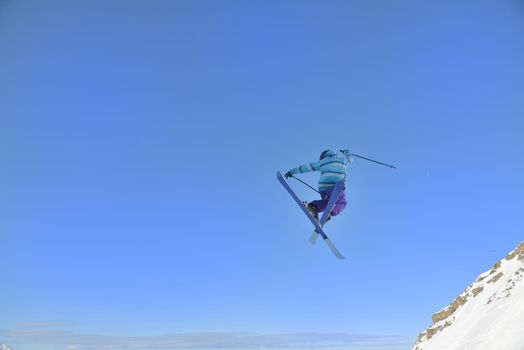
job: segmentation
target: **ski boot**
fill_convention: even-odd
[[[314,218],[318,221],[319,221],[318,211],[317,210],[315,206],[311,203],[307,204],[307,206],[308,210]]]

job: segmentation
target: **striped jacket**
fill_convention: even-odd
[[[332,151],[328,151],[327,156],[318,162],[309,163],[290,170],[291,174],[306,173],[306,172],[319,171],[321,172],[321,176],[319,180],[318,187],[320,191],[331,190],[337,182],[346,180],[346,169],[353,159],[348,150],[344,150],[342,155],[337,154]]]

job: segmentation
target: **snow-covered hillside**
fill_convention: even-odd
[[[482,274],[461,294],[447,307],[433,315],[433,325],[420,334],[419,338],[412,350],[524,350],[524,241],[503,259],[495,264],[492,269]]]
[[[12,350],[10,347],[4,344],[0,344],[0,350]]]

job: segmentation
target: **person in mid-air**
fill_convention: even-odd
[[[347,167],[353,160],[351,153],[347,150],[341,150],[342,156],[330,150],[326,150],[321,153],[319,161],[305,164],[290,170],[285,174],[286,180],[296,174],[317,171],[322,174],[319,180],[318,187],[322,199],[310,202],[306,205],[308,209],[314,217],[318,220],[318,213],[323,211],[327,205],[332,192],[337,182],[341,181],[345,181]],[[340,195],[327,220],[330,220],[332,216],[338,215],[343,211],[347,204],[344,187]]]

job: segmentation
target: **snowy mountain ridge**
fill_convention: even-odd
[[[455,299],[445,308],[433,315],[432,319],[433,324],[420,334],[412,350],[491,350],[495,349],[514,350],[524,350],[524,241],[503,259],[498,262],[488,271],[482,274]]]
[[[4,344],[0,344],[0,350],[12,350],[10,347]]]

